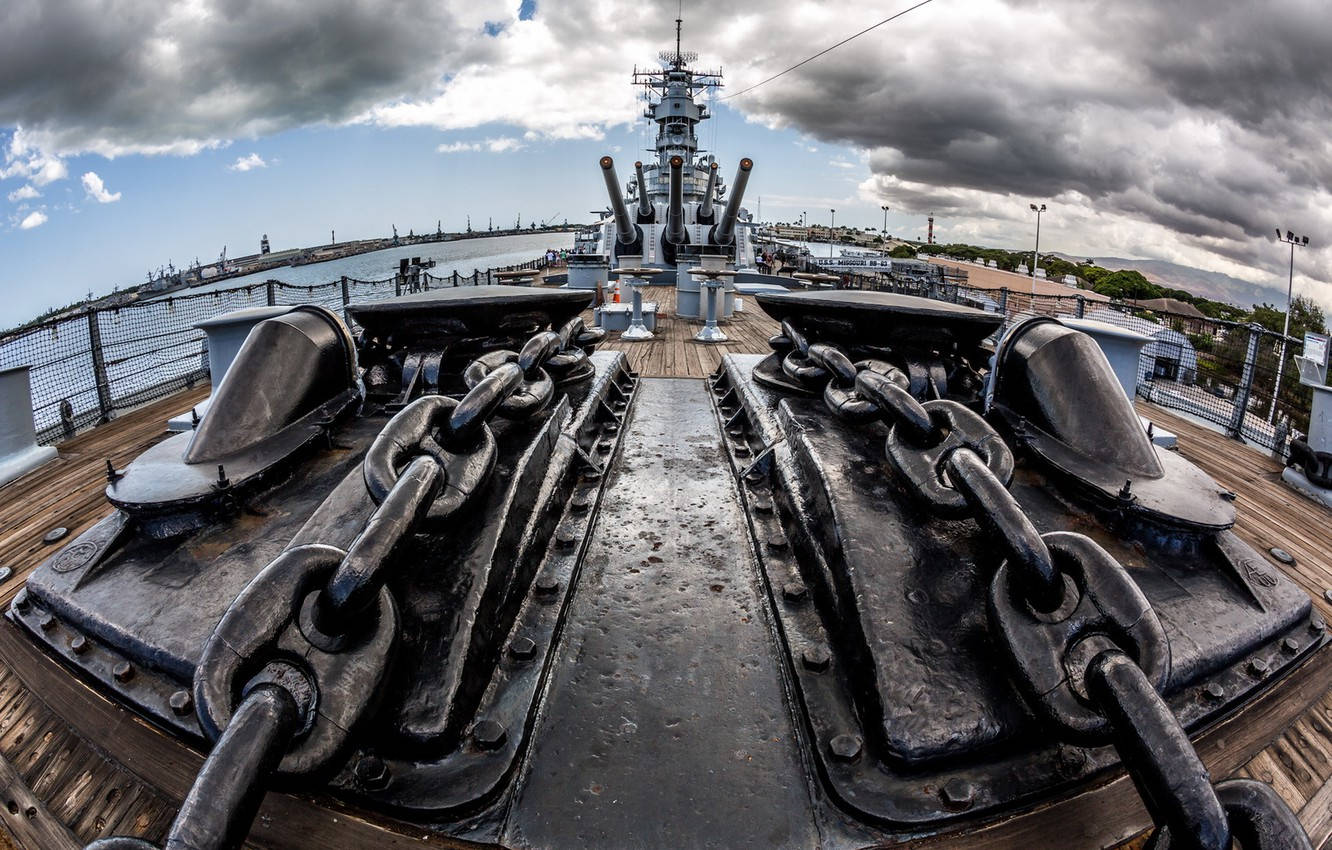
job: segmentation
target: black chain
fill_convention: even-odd
[[[325,777],[344,757],[356,727],[376,709],[400,631],[395,605],[387,585],[400,546],[425,523],[444,521],[459,512],[481,488],[494,466],[495,441],[488,422],[495,415],[522,420],[534,418],[552,403],[555,387],[546,365],[564,377],[587,365],[587,350],[604,336],[575,318],[556,331],[543,331],[531,337],[519,352],[497,351],[476,358],[463,373],[469,390],[460,401],[439,395],[423,396],[400,410],[377,435],[361,464],[366,486],[377,507],[347,551],[313,543],[287,549],[257,574],[227,610],[206,645],[195,674],[194,693],[201,726],[215,744],[169,831],[166,850],[228,850],[242,845],[273,775],[306,778]],[[153,846],[139,839],[111,838],[89,844],[89,850],[142,850]],[[280,659],[303,658],[301,668]]]
[[[908,391],[910,381],[900,370],[879,361],[852,362],[844,353],[825,343],[812,343],[788,320],[779,341],[791,346],[781,365],[787,378],[813,390],[822,385],[826,407],[852,424],[882,419],[889,428],[886,455],[908,490],[931,511],[943,517],[972,517],[1006,555],[992,579],[988,601],[989,619],[1019,689],[1036,714],[1070,740],[1085,744],[1113,743],[1157,826],[1148,848],[1229,848],[1233,836],[1248,850],[1300,850],[1311,845],[1294,815],[1269,786],[1247,780],[1232,780],[1214,785],[1178,720],[1160,695],[1170,674],[1170,653],[1165,631],[1150,604],[1124,567],[1090,537],[1072,532],[1039,533],[1008,488],[1013,472],[1013,455],[1000,435],[979,415],[961,403],[940,399],[921,402]]]

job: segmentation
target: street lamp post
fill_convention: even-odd
[[[803,247],[808,251],[808,235],[809,237],[807,222],[807,212],[802,210],[801,215],[802,239]]]
[[[1307,236],[1297,238],[1292,231],[1288,231],[1283,235],[1279,227],[1276,231],[1278,240],[1290,244],[1287,303],[1279,357],[1271,405],[1269,411],[1267,421],[1270,425],[1274,420],[1287,350],[1287,338],[1289,333],[1293,286],[1293,265],[1294,251],[1297,246],[1303,247],[1308,245],[1309,240]]]
[[[1035,247],[1033,253],[1033,259],[1030,271],[1032,282],[1031,293],[1034,299],[1036,293],[1036,270],[1038,261],[1040,226],[1041,215],[1046,209],[1046,205],[1042,203],[1038,207],[1035,203],[1031,203],[1029,208],[1037,214],[1036,237]],[[1034,300],[1033,301],[1033,311],[1034,309]]]
[[[833,258],[833,230],[835,226],[835,209],[830,209],[830,219],[829,242],[829,258]]]
[[[881,230],[881,237],[886,240],[886,224],[887,214],[890,208],[888,205],[882,205],[881,208],[884,214],[883,222],[883,226]]]

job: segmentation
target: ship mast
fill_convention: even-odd
[[[697,59],[697,54],[682,50],[682,17],[677,17],[675,49],[662,51],[658,57],[662,64],[661,69],[634,71],[633,82],[644,87],[648,104],[644,116],[659,126],[654,147],[655,161],[645,166],[647,196],[655,203],[666,203],[669,190],[667,175],[671,158],[677,156],[684,160],[684,196],[691,204],[701,201],[710,171],[711,156],[699,161],[700,152],[696,130],[698,124],[710,117],[706,106],[696,101],[696,96],[705,91],[721,87],[721,71],[694,71],[688,65]]]

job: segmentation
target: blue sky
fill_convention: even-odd
[[[265,232],[279,249],[358,237],[446,226],[558,216],[577,220],[604,205],[595,160],[610,152],[626,177],[643,144],[643,122],[629,76],[673,44],[676,0],[375,0],[313,5],[292,0],[7,0],[0,56],[0,326],[86,295],[141,281],[149,268],[253,252]],[[1276,227],[1312,237],[1297,263],[1295,288],[1332,307],[1332,99],[1332,29],[1316,0],[1216,4],[1210,0],[938,0],[746,94],[741,91],[910,4],[871,9],[855,0],[771,0],[763,5],[683,3],[685,48],[699,52],[698,67],[723,69],[727,89],[702,142],[716,142],[727,178],[741,155],[755,159],[751,208],[768,220],[809,219],[878,227],[889,204],[889,232],[919,238],[931,212],[941,239],[1026,249],[1035,230],[1028,203],[1046,202],[1041,246],[1075,255],[1157,258],[1233,275],[1284,292],[1286,253],[1272,239]]]
[[[9,295],[0,304],[0,325],[12,325],[47,308],[143,280],[146,272],[170,261],[177,266],[215,260],[225,244],[229,257],[257,252],[261,234],[268,233],[274,250],[326,243],[335,229],[339,240],[388,235],[394,223],[401,233],[433,231],[440,219],[446,230],[464,230],[468,214],[474,228],[484,228],[492,215],[497,226],[546,219],[586,221],[607,204],[596,160],[609,152],[626,181],[644,143],[642,128],[635,124],[613,128],[600,140],[532,140],[515,149],[490,152],[486,140],[522,138],[521,129],[499,124],[468,132],[441,132],[432,128],[359,126],[296,129],[187,156],[75,156],[64,160],[71,177],[42,187],[47,222],[28,231],[12,226],[0,230],[0,290]],[[883,213],[855,195],[869,168],[854,148],[811,141],[794,130],[768,130],[722,105],[715,116],[717,149],[728,182],[739,157],[749,155],[757,164],[748,188],[749,208],[775,220],[793,219],[806,209],[810,221],[829,222],[828,208],[838,209],[838,223],[880,227]],[[102,204],[85,190],[77,176],[92,170],[119,199]],[[889,229],[925,226],[917,217],[892,213]],[[481,149],[441,153],[439,146],[477,146]],[[704,124],[703,141],[712,140],[712,127]],[[237,171],[237,162],[265,163]],[[16,181],[5,181],[0,187],[12,192]]]

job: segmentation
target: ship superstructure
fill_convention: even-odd
[[[635,163],[633,179],[622,185],[610,156],[600,160],[611,204],[610,210],[597,226],[597,240],[589,252],[602,254],[614,265],[622,257],[641,256],[643,262],[665,269],[675,267],[684,246],[712,246],[713,252],[724,253],[739,268],[751,268],[755,262],[750,213],[740,206],[752,161],[742,158],[730,187],[721,180],[720,165],[714,154],[699,147],[698,126],[711,115],[700,97],[722,86],[720,70],[697,71],[690,67],[698,55],[680,49],[681,19],[676,19],[676,48],[660,53],[661,68],[633,71],[633,83],[643,88],[647,105],[643,116],[658,126],[650,160]]]

